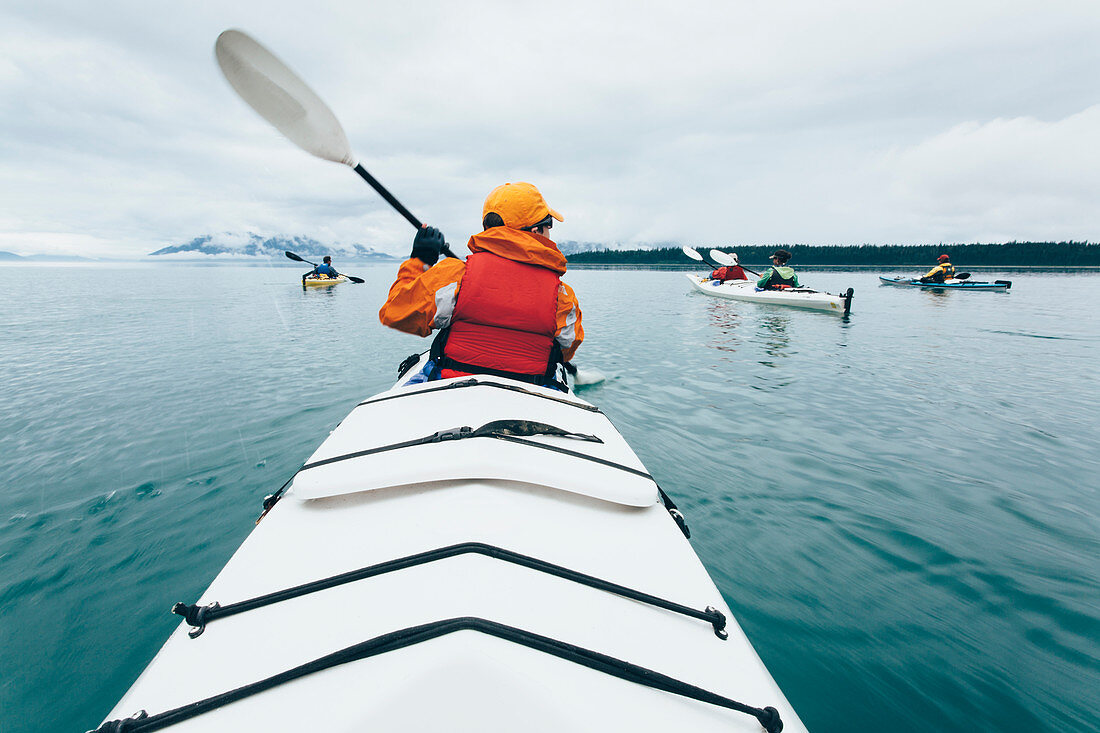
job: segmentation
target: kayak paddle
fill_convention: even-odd
[[[726,266],[738,266],[740,263],[729,254],[716,249],[711,249],[709,253],[712,259]],[[760,274],[748,268],[741,265],[742,269],[755,275],[760,276]]]
[[[313,265],[317,268],[317,264],[304,259],[294,253],[286,250],[284,253],[289,259],[300,262]],[[345,274],[343,275],[351,281],[351,282],[361,284],[365,282],[363,279]]]
[[[309,86],[288,67],[257,41],[241,31],[230,29],[220,34],[215,45],[217,62],[227,80],[240,97],[262,117],[293,143],[314,156],[351,167],[380,195],[418,230],[425,226],[360,164],[352,151],[344,130],[332,111]],[[445,243],[440,252],[449,257],[456,257]]]
[[[711,261],[703,257],[704,256],[694,249],[682,244],[681,248],[685,255],[694,260],[702,262],[716,268],[720,266],[716,263]]]

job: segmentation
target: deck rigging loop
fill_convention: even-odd
[[[464,554],[479,554],[541,572],[710,623],[716,636],[724,641],[728,637],[726,616],[715,607],[709,606],[702,611],[587,574],[506,549],[480,542],[466,542],[387,561],[223,606],[216,602],[205,606],[176,603],[172,609],[173,613],[183,616],[186,622],[193,627],[188,634],[193,639],[202,634],[207,624],[215,620],[350,583]]]
[[[159,730],[316,672],[411,646],[459,631],[475,631],[539,651],[624,680],[717,706],[754,716],[768,733],[781,733],[783,726],[778,709],[768,706],[759,709],[649,669],[601,653],[528,631],[477,617],[458,617],[428,623],[391,632],[354,645],[259,681],[155,715],[137,714],[143,717],[120,721],[107,721],[92,733],[143,733]]]
[[[647,472],[595,456],[544,443],[525,439],[534,436],[561,437],[585,442],[604,443],[600,436],[565,430],[549,424],[519,419],[508,419],[489,422],[476,429],[466,426],[438,431],[428,436],[340,455],[304,464],[277,492],[264,498],[262,514],[256,520],[257,525],[281,498],[294,478],[303,471],[330,464],[384,452],[417,446],[471,438],[491,438],[503,440],[590,461],[652,480],[652,476]]]
[[[287,488],[291,483],[298,472],[296,471],[278,490],[264,498],[262,504],[262,511],[255,521],[257,526],[260,522],[277,503],[281,499]]]
[[[397,376],[399,380],[414,366],[419,362],[425,352],[421,353],[414,353],[405,358],[397,367]]]
[[[658,485],[658,492],[661,502],[682,532],[686,539],[690,539],[691,533],[685,518],[669,495]]]
[[[541,399],[549,400],[588,411],[602,414],[601,410],[595,406],[540,392],[513,384],[507,384],[490,380],[480,380],[475,377],[448,382],[438,386],[415,390],[410,390],[366,400],[357,404],[356,408],[382,402],[450,390],[474,387],[484,387],[500,389],[516,392]]]
[[[548,424],[518,419],[492,421],[476,429],[466,426],[439,431],[428,436],[340,455],[304,464],[299,472],[326,465],[384,452],[448,441],[477,438],[493,438],[562,454],[596,463],[652,480],[654,479],[648,472],[585,453],[575,451],[559,446],[527,439],[528,436],[546,436],[567,438],[588,442],[604,443],[598,436],[565,430]]]

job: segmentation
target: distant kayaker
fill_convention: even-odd
[[[341,275],[331,265],[331,256],[324,256],[321,265],[317,265],[307,276],[336,278]]]
[[[561,388],[556,379],[557,364],[570,360],[583,340],[581,313],[574,291],[559,279],[566,271],[566,260],[549,236],[554,221],[565,221],[560,213],[550,208],[534,184],[520,182],[503,184],[490,192],[483,206],[483,232],[472,236],[467,245],[471,253],[465,261],[449,257],[437,263],[445,239],[437,229],[425,226],[415,235],[411,255],[401,266],[378,317],[383,324],[404,332],[425,336],[438,329],[424,377],[430,380],[470,374],[490,374],[504,376],[535,384]]]
[[[920,278],[920,282],[929,283],[942,283],[954,277],[955,269],[950,261],[949,255],[945,254],[941,254],[938,258],[938,264],[930,271]]]
[[[722,282],[733,280],[748,280],[748,276],[745,271],[740,265],[736,254],[730,253],[730,256],[733,260],[735,264],[718,268],[710,273],[710,278]]]
[[[771,257],[772,266],[764,273],[757,282],[757,287],[763,290],[775,290],[801,287],[796,274],[792,268],[786,265],[792,255],[784,249],[778,249]]]

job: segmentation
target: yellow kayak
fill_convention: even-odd
[[[335,278],[324,276],[308,276],[302,279],[303,286],[329,286],[347,282],[348,278],[342,275]]]

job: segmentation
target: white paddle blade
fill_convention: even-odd
[[[694,260],[699,261],[703,261],[702,255],[692,248],[685,245],[684,244],[681,248],[685,255]]]
[[[726,253],[716,249],[711,249],[709,253],[712,259],[725,266],[736,266],[738,263],[738,257],[734,254]]]
[[[314,156],[355,167],[357,162],[342,126],[327,105],[290,69],[258,42],[243,32],[233,29],[222,32],[215,45],[216,58],[223,74],[234,89],[253,109],[291,141]]]
[[[576,387],[588,386],[600,383],[606,380],[606,376],[602,372],[597,369],[591,369],[579,368],[574,379],[574,383]]]

